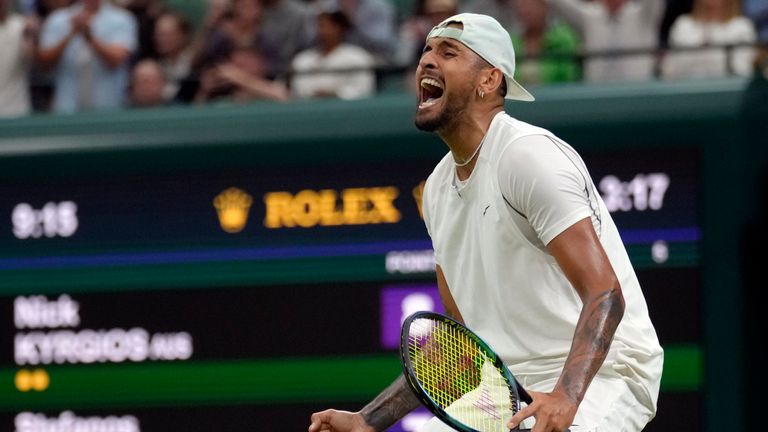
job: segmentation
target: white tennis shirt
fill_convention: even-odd
[[[582,301],[544,245],[580,219],[590,217],[621,285],[625,301],[625,312],[605,361],[598,373],[623,378],[640,402],[655,412],[663,361],[663,352],[650,319],[643,294],[617,229],[582,160],[575,150],[548,131],[517,120],[502,112],[495,116],[485,137],[473,173],[464,183],[458,181],[452,156],[449,152],[439,163],[426,182],[423,198],[423,214],[434,248],[437,262],[442,268],[451,293],[466,324],[488,342],[521,381],[533,383],[559,375],[569,352],[582,305]]]

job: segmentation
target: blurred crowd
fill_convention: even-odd
[[[22,116],[34,111],[62,113],[179,104],[232,103],[262,100],[284,101],[311,98],[357,99],[412,86],[410,76],[417,63],[428,31],[445,18],[459,12],[475,12],[493,15],[508,29],[518,56],[517,79],[525,85],[578,81],[607,82],[751,75],[764,56],[755,54],[760,43],[768,43],[768,0],[0,0],[0,117]]]

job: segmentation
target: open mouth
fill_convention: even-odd
[[[426,108],[435,104],[443,95],[444,91],[443,84],[433,78],[422,78],[420,82],[420,101],[419,108]]]

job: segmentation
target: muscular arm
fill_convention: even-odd
[[[65,49],[75,34],[74,33],[70,33],[57,43],[49,47],[40,47],[37,52],[36,57],[38,61],[44,69],[51,69],[57,65]]]
[[[619,282],[592,226],[591,221],[588,217],[579,222],[555,238],[548,247],[567,277],[578,293],[583,303],[583,307],[577,324],[570,352],[555,391],[561,391],[571,400],[577,404],[581,402],[589,384],[607,356],[615,331],[622,318],[624,310],[624,300]]]
[[[624,314],[624,301],[620,285],[606,254],[594,230],[590,218],[584,218],[554,238],[547,247],[582,300],[583,306],[574,333],[571,348],[560,377],[553,391],[549,393],[531,392],[534,402],[514,416],[511,423],[515,425],[531,415],[537,418],[533,431],[562,431],[570,426],[589,385],[606,358],[616,329]]]
[[[95,52],[107,66],[113,69],[117,68],[127,60],[130,55],[130,50],[118,44],[112,44],[100,41],[88,32],[86,35],[86,39]]]
[[[404,376],[400,376],[359,412],[340,411],[332,409],[312,414],[308,432],[378,432],[383,431],[422,404],[410,388]],[[438,288],[446,311],[454,318],[461,321],[461,316],[449,291],[447,283],[441,268],[436,266]]]
[[[368,424],[378,431],[384,430],[395,422],[420,405],[420,402],[409,387],[404,377],[401,376],[375,399],[361,410],[361,414]],[[463,319],[449,290],[447,282],[440,266],[438,264],[436,271],[438,290],[446,312],[453,318],[463,323]]]
[[[420,406],[420,402],[408,385],[404,377],[402,375],[396,380],[360,411],[360,412],[366,423],[372,427],[374,431],[383,431],[414,409]]]

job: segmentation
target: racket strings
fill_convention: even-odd
[[[485,431],[506,431],[506,421],[514,413],[511,393],[503,376],[496,368],[494,361],[479,347],[475,340],[458,327],[448,322],[423,319],[412,322],[409,335],[409,355],[414,368],[415,375],[430,398],[453,417],[474,429]]]

